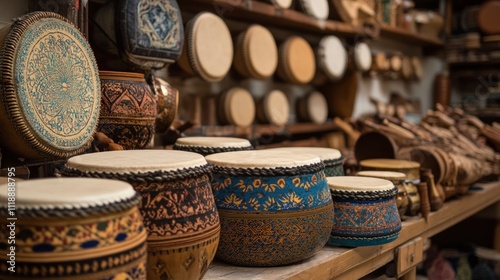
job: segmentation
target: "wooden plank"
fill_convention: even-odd
[[[396,40],[400,42],[411,44],[418,44],[423,46],[434,47],[443,47],[443,42],[441,39],[427,36],[401,29],[386,25],[381,25],[380,30],[380,36],[383,37]]]
[[[388,244],[378,246],[360,247],[352,249],[328,246],[319,251],[315,256],[300,263],[287,266],[262,268],[246,267],[237,267],[215,261],[203,279],[225,279],[229,280],[238,279],[263,279],[267,280],[276,279],[357,279],[382,266],[394,258],[394,249],[404,243],[417,237],[428,238],[448,228],[494,203],[500,200],[500,181],[492,183],[480,184],[484,189],[479,191],[472,191],[467,194],[447,202],[439,211],[430,213],[427,221],[419,217],[413,217],[403,223],[403,227],[397,240]]]

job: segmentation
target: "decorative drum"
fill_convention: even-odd
[[[299,84],[306,84],[313,80],[316,69],[316,64],[313,50],[307,41],[301,37],[297,36],[292,36],[284,41],[280,46],[279,51],[279,62],[277,72],[282,79],[288,82]]]
[[[266,79],[272,76],[277,68],[278,60],[278,52],[276,43],[272,34],[268,29],[260,25],[254,24],[241,33],[238,37],[235,49],[234,64],[236,70],[243,76],[258,79]]]
[[[169,129],[170,126],[174,120],[177,113],[179,97],[179,91],[168,83],[162,79],[155,77],[152,79],[154,92],[157,98],[157,113],[155,123],[155,133],[162,133]]]
[[[297,107],[296,111],[298,116],[300,120],[307,122],[313,122],[311,123],[321,124],[325,123],[328,117],[328,107],[326,98],[320,92],[314,91],[309,93],[302,98],[297,101]]]
[[[397,189],[390,181],[376,178],[349,176],[339,176],[326,178],[332,194],[335,212],[334,224],[328,244],[350,247],[379,245],[391,242],[398,238],[401,227],[401,221],[396,204],[395,197],[397,193]]]
[[[310,154],[270,150],[260,150],[258,151],[240,151],[215,154],[205,157],[213,169],[213,178],[212,185],[221,222],[221,237],[217,257],[227,262],[244,266],[273,266],[289,264],[303,260],[313,255],[325,245],[333,224],[333,211],[331,199],[325,179],[323,165],[318,157]]]
[[[317,62],[318,66],[327,77],[331,80],[338,80],[342,78],[345,72],[347,67],[348,59],[347,53],[341,41],[338,37],[334,36],[324,36],[320,41],[316,52],[317,54]]]
[[[356,174],[358,176],[379,178],[391,181],[397,188],[398,190],[396,198],[396,203],[400,217],[402,219],[407,210],[409,202],[407,192],[404,183],[405,183],[406,175],[400,172],[382,171],[361,171]]]
[[[299,0],[297,1],[299,9],[308,15],[318,20],[325,20],[328,18],[329,14],[329,7],[328,0]]]
[[[150,142],[154,136],[155,130],[154,131],[157,112],[157,107],[156,96],[146,81],[143,74],[138,73],[124,72],[100,71],[102,94],[101,109],[98,130],[104,133],[116,143],[122,146],[126,149],[141,149],[146,147]]]
[[[402,160],[392,159],[369,159],[358,162],[362,170],[370,170],[387,171],[400,172],[406,174],[405,187],[408,196],[409,202],[407,210],[405,214],[409,216],[414,216],[418,214],[420,210],[420,197],[416,186],[420,181],[420,165],[418,162]]]
[[[233,59],[233,41],[229,29],[222,19],[214,14],[209,12],[201,12],[189,21],[186,27],[186,42],[182,53],[178,63],[181,68],[188,73],[196,75],[209,82],[216,82],[222,80],[226,75],[230,69]]]
[[[183,24],[181,14],[176,0],[128,0],[126,1],[111,1],[95,13],[96,21],[105,33],[107,37],[117,43],[119,53],[129,62],[143,69],[155,69],[164,67],[166,64],[175,62],[179,58],[181,54],[184,42],[184,35]]]
[[[100,106],[100,85],[98,70],[92,50],[80,31],[60,15],[49,12],[33,12],[17,19],[0,30],[0,42],[1,48],[0,61],[0,125],[2,129],[1,146],[19,157],[36,159],[47,158],[66,158],[83,152],[90,146],[98,121]]]
[[[174,150],[180,150],[198,153],[204,156],[217,153],[228,152],[233,151],[252,150],[254,149],[250,142],[247,139],[230,137],[183,137],[177,139],[173,147]]]
[[[167,150],[131,150],[123,151],[102,152],[77,156],[69,159],[65,167],[62,171],[63,176],[84,177],[101,177],[129,182],[142,197],[139,207],[148,231],[148,252],[147,269],[148,279],[199,279],[203,277],[214,257],[218,244],[220,227],[210,183],[210,170],[203,156],[195,153]]]
[[[0,231],[0,248],[1,256],[0,279],[76,279],[84,280],[93,279],[146,279],[147,235],[138,206],[140,197],[128,183],[118,181],[88,178],[51,178],[16,182],[14,188],[11,183],[0,185],[0,224],[4,230]],[[8,270],[12,246],[15,252],[15,274]],[[15,207],[6,203],[11,194],[15,196]],[[9,242],[14,233],[16,237],[14,243]],[[17,217],[16,221],[8,221],[11,216]],[[15,227],[8,226],[15,222]]]
[[[369,44],[363,43],[365,42],[362,42],[358,43],[354,46],[353,57],[352,56],[354,67],[357,71],[364,72],[370,70],[372,63],[372,56],[371,51],[368,45]]]
[[[274,150],[280,150],[292,152],[297,153],[309,153],[315,155],[319,157],[323,163],[325,167],[325,173],[326,177],[339,176],[344,176],[344,172],[343,163],[344,159],[340,151],[336,149],[319,147],[283,147],[271,149]]]
[[[286,96],[282,91],[278,90],[274,90],[264,95],[258,102],[256,115],[259,122],[263,123],[267,123],[278,126],[283,126],[288,122],[289,116],[289,105],[288,100]]]
[[[222,124],[228,124],[237,126],[242,127],[246,127],[250,126],[253,122],[255,118],[256,112],[255,103],[253,97],[250,92],[243,88],[237,87],[233,87],[228,90],[219,96],[218,105],[217,115],[219,120]]]

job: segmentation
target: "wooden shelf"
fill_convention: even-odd
[[[419,34],[398,28],[393,27],[386,25],[381,25],[380,30],[380,36],[383,37],[396,40],[403,43],[412,44],[418,44],[422,46],[429,47],[444,47],[444,42],[440,39],[435,37],[431,37]]]
[[[182,11],[197,11],[204,10],[212,12],[223,18],[228,18],[248,21],[268,26],[280,27],[293,30],[323,34],[333,34],[351,37],[362,36],[372,37],[360,27],[356,27],[350,24],[331,20],[319,21],[301,12],[289,9],[278,9],[273,5],[261,2],[250,0],[193,0],[191,1],[178,1]]]
[[[360,247],[352,249],[329,246],[325,247],[313,257],[300,263],[288,266],[260,268],[250,267],[238,267],[215,261],[204,277],[205,280],[216,279],[220,280],[247,279],[264,279],[268,280],[279,279],[358,279],[384,265],[394,259],[395,248],[417,237],[428,238],[454,225],[500,200],[500,181],[492,183],[477,184],[484,189],[471,191],[467,194],[445,203],[439,211],[431,213],[427,220],[417,217],[413,217],[404,222],[399,238],[393,242],[384,245],[376,246]]]

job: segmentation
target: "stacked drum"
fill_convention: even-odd
[[[247,139],[231,137],[183,137],[177,139],[173,147],[174,150],[181,150],[185,151],[198,153],[204,156],[217,153],[226,152],[236,151],[253,150],[253,146],[251,144]]]
[[[105,178],[129,182],[142,197],[139,207],[144,218],[144,224],[148,231],[148,256],[147,267],[148,279],[200,279],[207,270],[214,257],[218,245],[220,228],[218,215],[215,205],[210,182],[210,170],[203,156],[195,153],[180,151],[146,150],[128,150],[96,153],[77,156],[69,159],[63,171],[63,176]]]

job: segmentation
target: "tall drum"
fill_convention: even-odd
[[[100,279],[146,279],[147,235],[138,206],[140,197],[127,182],[89,178],[51,178],[24,181],[0,185],[0,212],[2,231],[0,231],[0,279],[75,279],[79,280]],[[7,269],[14,258],[15,274]],[[15,196],[15,208],[6,202]],[[17,220],[8,220],[14,216]],[[9,238],[15,235],[15,239]]]
[[[212,185],[221,222],[221,237],[217,257],[229,263],[246,266],[273,266],[289,264],[303,260],[313,255],[326,244],[333,222],[333,211],[331,197],[325,179],[323,165],[318,157],[310,154],[265,150],[247,151],[229,152],[210,155],[205,158],[213,168],[213,178]]]
[[[147,267],[148,279],[199,279],[203,277],[213,259],[218,245],[220,228],[219,219],[215,205],[210,183],[210,170],[203,156],[195,153],[181,151],[161,150],[129,150],[125,151],[104,152],[84,155],[70,158],[62,172],[64,176],[93,177],[101,177],[129,182],[142,197],[140,208],[148,234],[148,256]]]
[[[399,235],[401,228],[401,222],[395,199],[397,189],[390,181],[376,178],[349,176],[339,176],[337,177],[330,177],[327,179],[332,195],[335,212],[334,224],[331,236],[328,242],[329,245],[337,245],[350,247],[380,245],[394,241]]]
[[[235,151],[252,150],[254,149],[249,140],[241,138],[229,137],[186,137],[178,138],[175,143],[173,147],[174,150],[181,150],[185,151],[198,153],[204,156],[217,153]]]
[[[339,176],[343,176],[344,172],[343,163],[344,159],[342,155],[339,150],[330,148],[316,147],[284,147],[280,148],[276,148],[272,150],[280,150],[298,153],[308,153],[313,154],[319,157],[323,163],[325,167],[325,173],[326,177]]]

